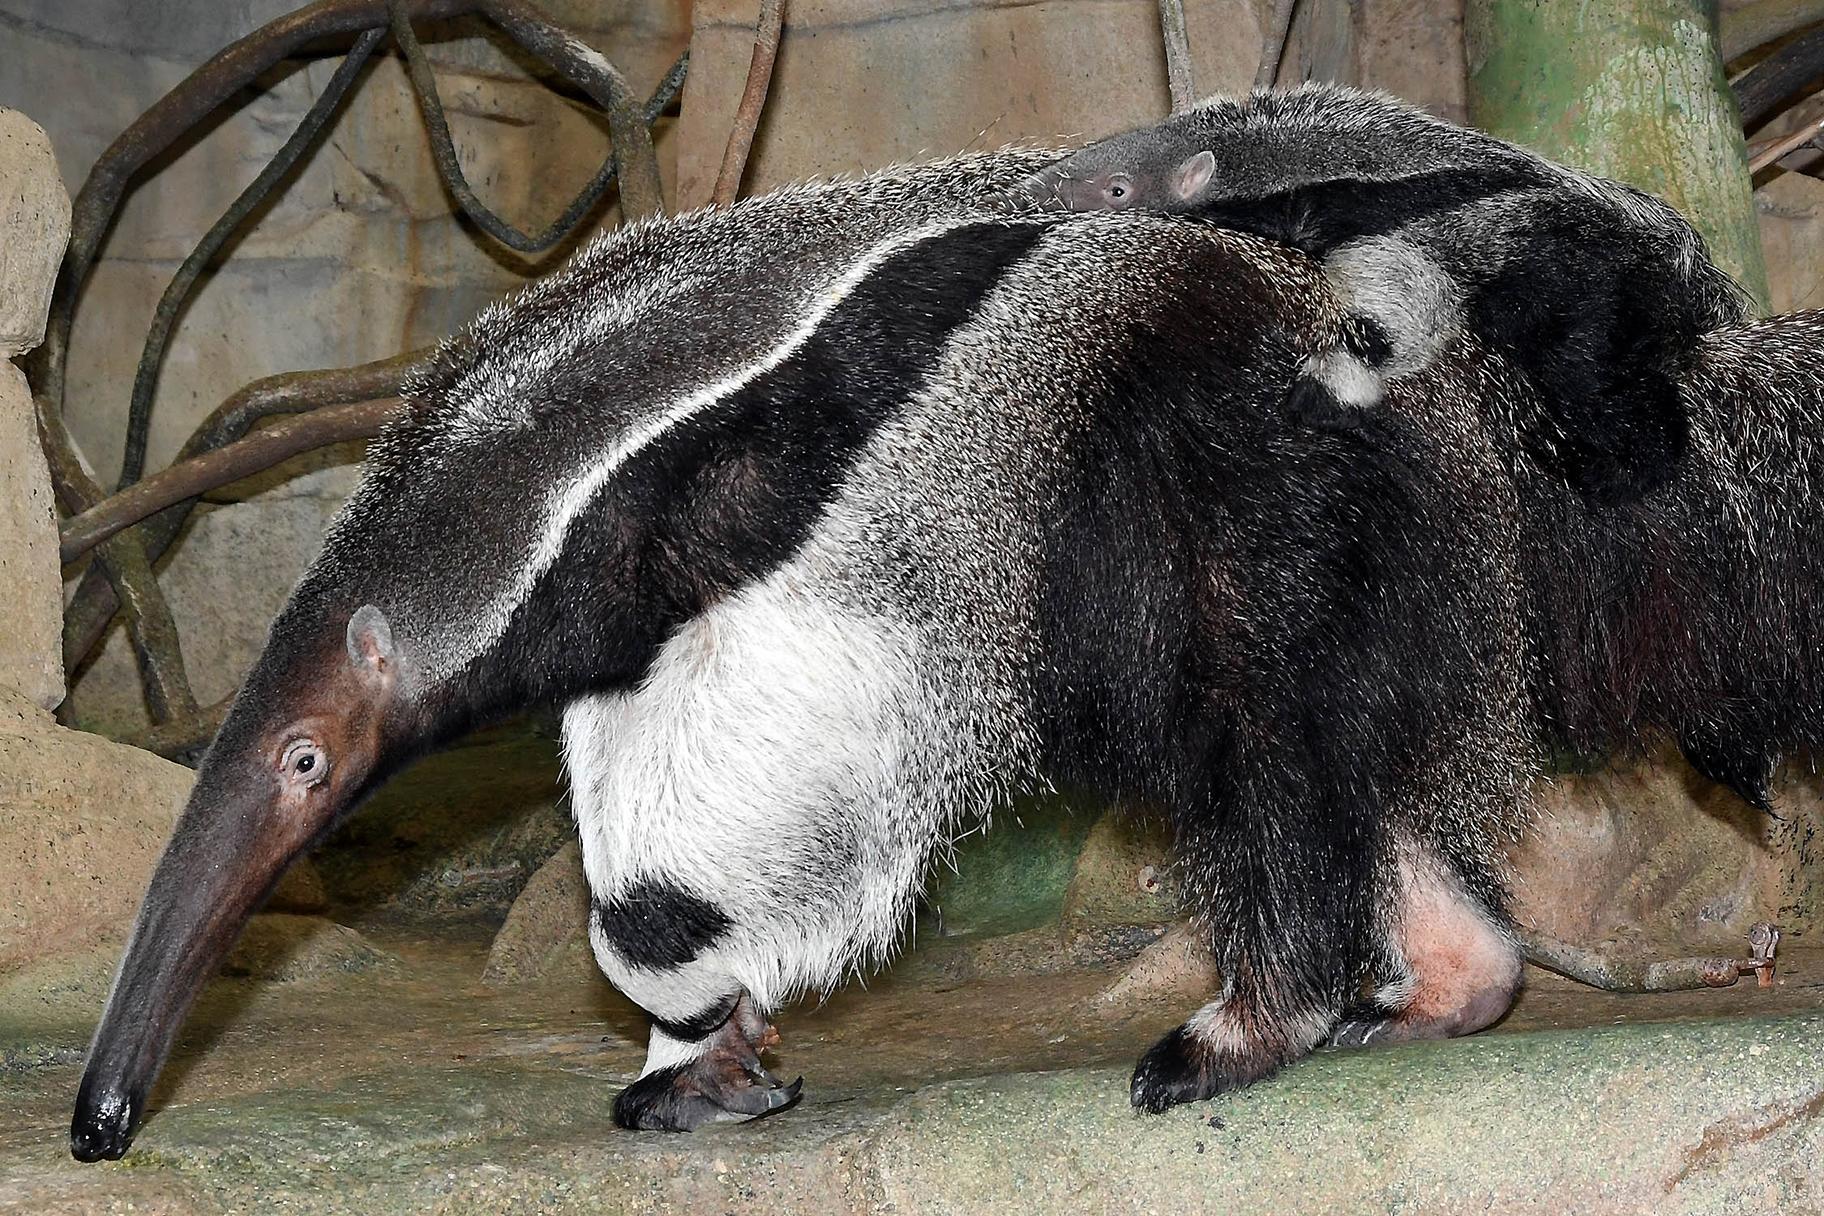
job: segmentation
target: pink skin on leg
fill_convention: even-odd
[[[1521,974],[1521,950],[1432,859],[1406,848],[1399,858],[1401,900],[1391,935],[1393,945],[1406,965],[1407,973],[1376,992],[1377,1003],[1394,1012],[1380,1022],[1347,1021],[1338,1027],[1332,1041],[1345,1046],[1464,1036],[1491,1025],[1506,1013],[1518,992]]]

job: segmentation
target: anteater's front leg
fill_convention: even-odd
[[[643,693],[586,699],[572,706],[565,715],[565,748],[591,896],[589,939],[606,977],[651,1016],[648,1055],[640,1078],[614,1102],[615,1121],[629,1129],[683,1131],[714,1122],[754,1118],[788,1106],[800,1093],[800,1081],[786,1086],[765,1067],[760,1054],[780,1041],[768,1019],[775,1004],[789,994],[773,937],[795,888],[782,876],[753,884],[749,878],[766,870],[774,844],[754,808],[769,801],[759,789],[740,790],[716,780],[716,762],[695,749],[729,743],[690,719],[666,721],[665,707]]]
[[[949,737],[909,720],[927,700],[890,625],[843,614],[801,591],[777,595],[769,588],[720,607],[677,633],[636,691],[577,700],[564,713],[565,756],[593,906],[589,938],[607,978],[653,1017],[644,1075],[616,1102],[616,1120],[629,1127],[675,1130],[769,1113],[795,1100],[799,1086],[780,1084],[759,1058],[777,1039],[767,1019],[803,991],[832,988],[855,968],[886,956],[909,918],[913,893],[940,827],[919,776],[936,768],[915,751],[920,739]]]
[[[792,1105],[802,1092],[802,1076],[788,1085],[773,1074],[763,1064],[759,1053],[779,1043],[778,1032],[744,994],[692,1026],[653,1021],[647,1065],[640,1078],[618,1096],[613,1107],[616,1123],[631,1130],[689,1130],[707,1123],[755,1118]],[[720,1025],[704,1034],[704,1024],[725,1007]]]

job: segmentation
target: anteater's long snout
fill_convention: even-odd
[[[86,1076],[78,1097],[76,1116],[71,1127],[71,1153],[80,1162],[121,1159],[130,1144],[137,1114],[143,1109],[143,1104],[122,1090],[107,1087]]]
[[[89,1054],[71,1125],[71,1153],[80,1161],[117,1159],[125,1153],[146,1109],[148,1093],[198,992],[217,970],[248,918],[315,833],[309,825],[284,822],[267,799],[222,796],[222,775],[206,768],[150,883]]]
[[[152,877],[89,1054],[71,1125],[71,1152],[79,1160],[117,1159],[125,1153],[146,1110],[148,1094],[198,993],[219,968],[241,930],[289,866],[354,806],[371,784],[409,753],[398,735],[388,735],[388,714],[399,707],[401,660],[384,613],[368,604],[344,618],[337,612],[317,612],[306,629],[282,617],[202,765],[184,811]]]

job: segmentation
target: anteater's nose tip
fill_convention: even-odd
[[[72,1157],[82,1162],[119,1159],[126,1153],[132,1138],[132,1103],[122,1094],[89,1095],[85,1093],[79,1099],[71,1127],[70,1142]]]
[[[77,1160],[83,1162],[94,1162],[102,1160],[117,1160],[127,1152],[129,1140],[124,1128],[118,1126],[76,1125],[71,1128],[71,1154]]]

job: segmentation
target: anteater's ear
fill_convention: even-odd
[[[1173,190],[1178,202],[1191,202],[1200,197],[1213,177],[1216,165],[1212,150],[1204,150],[1181,163],[1175,172],[1173,182]]]
[[[396,656],[394,638],[389,624],[381,610],[372,605],[363,605],[352,614],[347,629],[346,643],[350,659],[358,669],[379,672],[387,670],[394,662]]]

